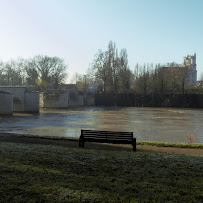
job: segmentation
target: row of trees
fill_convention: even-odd
[[[12,60],[8,62],[5,62],[1,61],[0,64],[0,86],[31,86],[38,90],[43,90],[47,88],[58,88],[58,86],[62,83],[63,83],[66,78],[67,74],[67,66],[64,62],[64,60],[58,57],[52,57],[39,55],[29,59],[24,59]]]
[[[189,66],[184,68],[179,65],[175,63],[168,64],[164,67],[159,64],[153,65],[154,64],[140,65],[137,64],[133,73],[130,69],[128,65],[128,57],[126,49],[121,49],[119,55],[115,44],[111,40],[106,51],[99,50],[95,57],[91,67],[87,73],[95,78],[96,83],[102,83],[104,93],[109,92],[116,94],[119,93],[123,93],[134,92],[142,94],[155,94],[178,93],[183,94],[186,92],[188,73],[189,75],[190,71]]]
[[[173,64],[169,64],[171,65],[165,67],[160,65],[160,64],[156,65],[154,69],[153,64],[150,66],[139,66],[137,63],[134,74],[135,78],[134,83],[134,89],[136,92],[144,94],[144,95],[149,94],[163,94],[172,93],[185,94],[186,90],[189,86],[186,79],[187,79],[190,70],[187,68],[183,68]]]
[[[82,75],[82,74],[75,73],[71,81],[73,83],[74,83],[79,91],[84,91],[91,88],[96,89],[99,91],[114,93],[113,94],[134,92],[142,94],[158,94],[175,93],[184,94],[186,91],[188,74],[190,73],[190,69],[186,67],[184,68],[174,63],[168,64],[164,67],[159,64],[155,65],[151,64],[143,65],[136,65],[134,72],[129,69],[127,49],[121,49],[119,52],[114,42],[110,41],[106,51],[98,50],[92,63],[86,74]],[[64,83],[67,76],[67,66],[64,62],[64,60],[58,57],[52,57],[39,55],[29,59],[12,60],[8,62],[4,62],[0,61],[0,86],[17,86],[15,85],[33,87],[37,90],[43,91],[48,88],[53,89],[57,89],[60,84]]]
[[[94,62],[93,60],[92,66],[88,71],[89,74],[94,77],[98,81],[102,81],[103,83],[103,89],[104,93],[109,92],[117,93],[122,92],[126,92],[130,90],[131,86],[131,82],[133,78],[133,76],[132,72],[129,68],[128,63],[128,57],[126,49],[121,49],[120,53],[119,54],[115,44],[111,40],[108,45],[108,47],[107,51],[105,51],[99,50],[95,57]]]

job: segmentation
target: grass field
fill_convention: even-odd
[[[201,143],[177,143],[163,142],[147,141],[139,141],[138,140],[137,145],[147,145],[152,146],[165,147],[169,147],[184,148],[190,148],[203,149],[203,144]]]
[[[0,202],[96,202],[203,202],[203,156],[182,155],[150,152],[136,152],[84,149],[47,145],[5,143],[0,143]]]

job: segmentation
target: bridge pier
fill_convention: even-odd
[[[0,90],[0,115],[9,115],[13,114],[13,94],[9,92],[3,91]]]
[[[39,111],[39,92],[33,92],[27,91],[26,87],[0,87],[0,114],[11,114],[14,112],[21,112],[38,113]]]

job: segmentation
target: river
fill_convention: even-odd
[[[186,143],[190,142],[203,143],[203,110],[201,109],[162,108],[149,108],[127,107],[84,107],[80,108],[59,110],[57,109],[53,109],[41,110],[40,113],[35,115],[29,114],[16,113],[12,116],[0,117],[0,132],[8,132],[20,134],[35,135],[54,137],[63,137],[78,138],[80,135],[80,129],[87,129],[108,130],[117,131],[132,131],[139,142],[140,141],[150,141],[173,142],[181,142]]]

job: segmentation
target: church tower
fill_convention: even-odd
[[[185,80],[187,85],[190,85],[195,86],[197,83],[197,74],[196,65],[197,67],[196,60],[196,52],[193,56],[189,55],[186,57],[184,57],[184,61],[183,68],[187,68],[188,69],[187,76]]]

